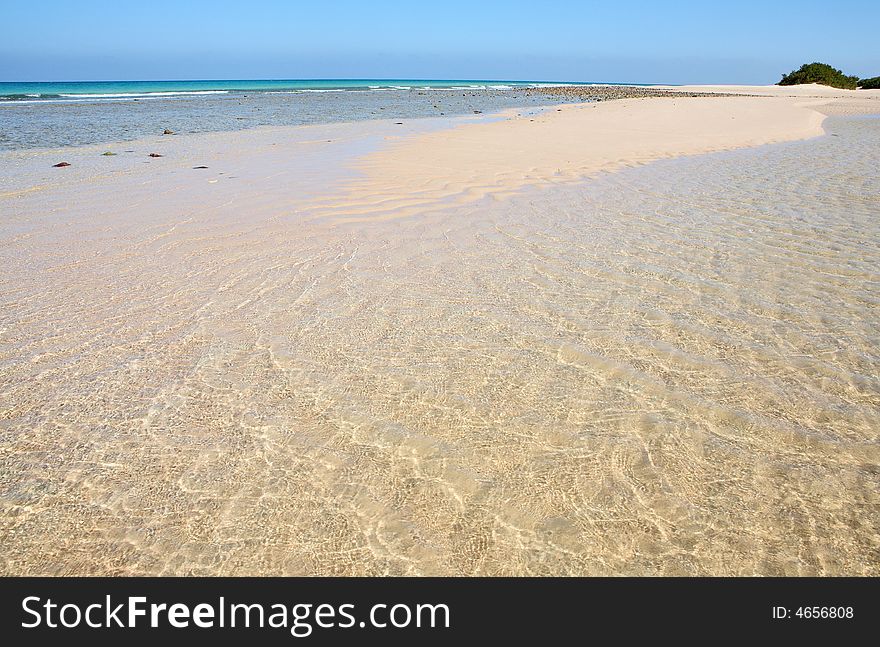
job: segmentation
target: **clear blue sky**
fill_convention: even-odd
[[[772,83],[785,71],[814,60],[827,62],[859,76],[880,76],[880,0],[799,1],[753,0],[656,2],[628,0],[483,1],[299,0],[168,0],[140,1],[3,0],[3,28],[0,40],[0,81],[46,80],[324,78],[464,78],[687,83],[691,82]]]

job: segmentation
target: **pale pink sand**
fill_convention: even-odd
[[[837,99],[814,99],[753,97],[697,98],[677,97],[624,100],[561,106],[532,117],[518,115],[516,111],[507,112],[498,122],[466,124],[402,141],[359,160],[357,168],[364,175],[347,185],[346,191],[313,204],[312,217],[348,222],[403,217],[453,201],[468,202],[490,195],[503,196],[529,185],[545,185],[576,181],[595,174],[665,158],[697,154],[821,136],[825,115],[814,109],[820,104]]]

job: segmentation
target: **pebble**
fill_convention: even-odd
[[[542,95],[572,101],[597,101],[636,98],[663,97],[705,97],[744,96],[731,94],[699,92],[680,90],[672,90],[649,87],[629,86],[580,85],[562,86],[528,88],[524,91],[530,96]]]

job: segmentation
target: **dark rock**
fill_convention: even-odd
[[[169,129],[165,129],[163,132],[163,135],[171,135],[175,134],[174,131],[173,131]]]
[[[71,166],[71,164],[67,162],[59,162],[61,163],[54,164],[53,167],[59,168]]]
[[[156,153],[151,153],[150,152],[149,157],[156,158],[163,157],[163,155]]]
[[[208,169],[209,167],[202,165],[200,166],[193,167],[193,169]]]

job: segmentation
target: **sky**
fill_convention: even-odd
[[[2,0],[3,29],[0,38],[0,81],[378,78],[535,80],[652,83],[776,83],[782,74],[807,62],[822,61],[861,77],[880,76],[880,0],[839,0],[834,3],[806,0],[731,0],[726,2],[606,0],[505,1],[487,0],[360,0],[237,0],[139,1]]]

